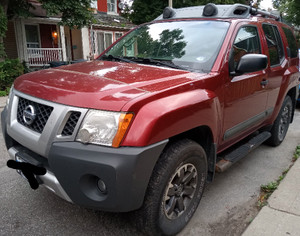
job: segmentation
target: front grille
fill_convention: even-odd
[[[53,110],[53,107],[52,107],[34,102],[23,98],[19,97],[19,100],[17,114],[17,120],[19,123],[32,130],[39,133],[42,133],[45,126]],[[24,117],[24,111],[29,105],[33,106],[35,110],[36,114],[36,116],[32,124],[27,124],[24,120],[23,115]]]
[[[66,124],[65,125],[61,135],[64,136],[71,136],[73,133],[79,119],[81,114],[80,112],[72,112],[70,115],[70,116]]]

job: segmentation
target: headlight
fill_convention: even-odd
[[[12,96],[12,92],[14,87],[13,88],[13,84],[10,89],[10,91],[6,102],[6,106],[8,106]]]
[[[106,111],[90,110],[87,114],[82,123],[76,138],[76,142],[77,141],[84,143],[89,143],[108,146],[118,147],[120,144],[125,134],[133,116],[133,114],[128,113],[112,112]]]

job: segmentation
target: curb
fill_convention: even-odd
[[[274,191],[268,200],[268,205],[263,207],[258,214],[251,223],[246,229],[241,236],[254,236],[252,235],[261,236],[288,235],[299,235],[300,229],[300,163],[299,158],[290,169],[285,177],[279,185],[278,189]]]

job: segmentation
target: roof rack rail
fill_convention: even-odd
[[[272,18],[278,21],[280,21],[281,17],[279,16],[266,11],[251,7],[250,8],[250,14],[253,15],[258,15],[258,14],[265,17]]]
[[[271,18],[275,20],[280,20],[280,16],[277,16],[266,11],[251,7],[251,6],[241,4],[225,5],[216,5],[212,3],[209,3],[204,6],[200,6],[190,7],[175,9],[168,7],[165,8],[163,14],[156,18],[155,20],[169,19],[192,18],[248,18],[254,15],[259,15],[263,17]]]

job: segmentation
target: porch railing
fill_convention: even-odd
[[[54,61],[62,61],[62,48],[27,48],[27,59],[29,66],[45,66],[49,65],[49,62]]]

